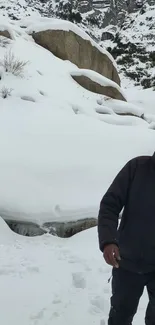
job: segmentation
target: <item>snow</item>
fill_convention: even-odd
[[[145,109],[141,107],[138,107],[138,105],[133,104],[130,102],[125,102],[118,100],[112,99],[108,99],[106,102],[106,106],[107,106],[113,109],[115,113],[120,114],[130,114],[141,117],[144,113]]]
[[[67,239],[62,239],[48,235],[30,238],[31,237],[23,237],[12,233],[7,227],[2,219],[0,219],[0,285],[2,294],[0,296],[1,313],[0,314],[0,323],[6,325],[12,324],[35,325],[51,325],[51,323],[57,325],[66,325],[71,323],[74,325],[79,325],[79,323],[100,324],[106,324],[109,308],[109,304],[111,292],[111,284],[107,282],[111,274],[111,268],[105,264],[102,255],[99,251],[96,227]],[[138,314],[135,319],[134,325],[143,323],[142,319],[147,301],[146,292],[141,301]]]
[[[8,32],[10,35],[11,39],[14,39],[14,34],[11,27],[11,24],[4,24],[6,23],[2,24],[2,20],[0,23],[0,31],[8,31]]]
[[[78,70],[71,71],[71,76],[84,76],[92,80],[92,81],[97,83],[102,86],[107,87],[112,87],[117,89],[122,95],[125,99],[125,93],[124,95],[123,91],[119,85],[115,83],[115,82],[105,77],[94,71],[86,69],[76,69]]]
[[[41,15],[39,13],[39,12],[40,11],[35,8],[34,7],[32,1],[28,4],[26,0],[5,0],[1,0],[0,5],[1,3],[1,12],[4,18],[5,17],[12,17],[14,20],[14,16],[17,19],[21,19],[21,17],[30,16],[34,18],[36,18]]]
[[[133,118],[132,116],[122,116],[120,120],[120,117],[117,115],[113,115],[111,116],[107,114],[103,114],[100,119],[105,122],[111,124],[115,125],[130,126],[136,126],[136,125],[140,126],[147,127],[149,128],[148,124],[145,120],[137,118],[138,117]],[[152,120],[151,121],[152,123]]]
[[[149,10],[146,9],[144,13],[142,14],[138,12],[131,15],[130,18],[131,23],[130,26],[130,34],[129,32],[129,28],[125,30],[122,30],[122,34],[124,37],[124,41],[126,44],[126,40],[135,43],[145,44],[147,46],[152,42],[153,38],[154,35],[155,37],[155,29],[154,25],[155,17],[155,6],[150,7],[149,5],[148,8]],[[133,36],[134,33],[134,38]],[[151,33],[150,31],[151,29]]]
[[[108,49],[108,47],[112,49],[112,53],[116,56],[117,55],[116,61],[118,66],[118,70],[121,78],[121,83],[124,80],[128,88],[130,86],[129,83],[138,86],[142,88],[154,86],[154,82],[155,74],[154,67],[153,54],[155,51],[154,41],[155,39],[155,6],[152,1],[152,6],[147,4],[151,1],[145,1],[144,8],[133,13],[127,14],[126,15],[122,25],[114,29],[114,26],[107,25],[105,29],[100,29],[100,35],[99,39],[102,40],[102,33],[107,31],[112,33],[112,34],[117,37],[112,40],[108,40],[98,42],[102,47],[102,45]],[[132,80],[128,78],[130,76]]]
[[[141,90],[135,87],[132,87],[126,91],[127,100],[130,100],[130,103],[135,103],[137,107],[138,106],[143,110],[145,114],[155,114],[155,108],[154,103],[155,95],[155,91],[151,88],[143,90]]]

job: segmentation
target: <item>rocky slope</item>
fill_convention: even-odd
[[[119,68],[119,71],[127,77],[133,79],[135,84],[144,88],[155,87],[155,6],[145,5],[140,11],[131,14],[126,17],[124,21],[120,27],[114,30],[111,26],[105,30],[102,37],[103,39],[110,38],[102,41],[101,40],[101,44],[106,47],[116,60]]]

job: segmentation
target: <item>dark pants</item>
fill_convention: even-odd
[[[149,302],[147,307],[145,319],[145,325],[155,325],[155,272],[150,273],[146,274],[138,274],[127,271],[121,268],[117,269],[113,269],[112,288],[111,307],[109,316],[108,325],[131,325],[133,318],[136,313],[140,298],[143,293],[145,285],[146,286],[149,298]]]

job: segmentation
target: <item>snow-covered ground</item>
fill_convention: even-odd
[[[98,249],[97,233],[96,228],[88,230],[74,236],[69,239],[62,239],[48,235],[30,238],[14,234],[6,225],[2,219],[0,219],[0,286],[1,290],[0,301],[0,323],[4,325],[52,325],[64,325],[73,324],[71,325],[88,324],[93,325],[97,324],[105,325],[107,320],[109,308],[109,300],[111,293],[111,284],[107,281],[111,275],[111,268],[105,265],[102,255]],[[143,325],[144,308],[147,303],[147,297],[145,293],[140,303],[139,312],[135,320],[134,324]]]

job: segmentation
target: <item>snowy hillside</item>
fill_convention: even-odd
[[[154,39],[155,39],[155,24],[154,20],[155,14],[154,0],[149,0],[141,1],[141,5],[137,6],[135,0],[125,1],[127,0],[119,0],[115,1],[108,0],[104,1],[100,0],[96,1],[73,1],[69,0],[65,1],[45,0],[44,1],[38,0],[0,0],[0,8],[3,12],[2,14],[14,20],[18,20],[22,17],[32,17],[37,18],[41,16],[44,17],[56,17],[74,22],[84,29],[95,40],[102,46],[107,48],[117,61],[118,67],[122,77],[128,78],[130,84],[131,79],[133,84],[137,85],[144,89],[155,85],[154,69],[155,55]]]
[[[50,52],[37,45],[21,26],[23,22],[11,22],[3,20],[4,29],[8,28],[14,40],[7,40],[1,37],[0,46],[1,73],[0,90],[1,94],[0,103],[0,149],[1,153],[0,168],[0,181],[1,185],[0,194],[0,211],[1,215],[11,219],[18,217],[23,220],[29,220],[41,223],[62,217],[57,211],[56,206],[72,209],[77,208],[77,219],[81,214],[81,209],[88,207],[97,208],[101,197],[115,174],[128,159],[138,154],[152,153],[154,149],[154,141],[155,135],[154,130],[150,130],[150,122],[154,121],[153,117],[149,115],[149,121],[144,107],[140,107],[139,104],[134,105],[130,96],[128,103],[114,100],[90,92],[81,87],[71,78],[71,74],[75,69],[75,65],[67,61],[63,61],[57,58]],[[21,71],[14,71],[13,68],[16,62],[22,65]],[[144,114],[145,118],[141,118]],[[151,101],[152,111],[153,106]]]

